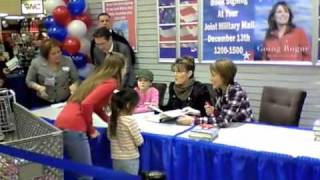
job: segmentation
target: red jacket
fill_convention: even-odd
[[[74,131],[87,133],[89,135],[94,133],[95,129],[93,128],[92,117],[94,111],[100,118],[106,122],[108,121],[108,117],[105,112],[104,109],[111,97],[114,90],[118,85],[116,79],[109,79],[104,81],[93,90],[80,104],[75,102],[68,102],[64,108],[60,113],[57,118],[55,124],[58,128],[63,129]]]
[[[294,28],[294,29],[280,38],[274,37],[269,38],[265,40],[263,50],[262,48],[263,56],[263,60],[282,61],[280,60],[291,61],[311,61],[311,47],[309,43],[308,38],[306,34],[303,29],[299,28]]]

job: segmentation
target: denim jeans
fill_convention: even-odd
[[[92,160],[91,156],[90,147],[88,139],[88,136],[84,133],[72,131],[64,131],[63,135],[64,145],[64,150],[71,159],[72,160],[79,163],[90,165],[92,165]],[[78,180],[90,180],[94,179],[90,177],[77,174],[76,177],[77,175]]]
[[[114,171],[115,170],[123,171],[129,173],[129,174],[138,175],[139,167],[139,158],[135,159],[133,159],[123,160],[113,159],[112,162]]]

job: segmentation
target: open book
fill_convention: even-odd
[[[192,108],[191,107],[187,107],[182,109],[178,109],[174,110],[164,111],[154,106],[151,106],[150,104],[149,108],[159,113],[160,119],[159,117],[159,122],[174,121],[178,118],[185,115],[200,115],[200,111]]]

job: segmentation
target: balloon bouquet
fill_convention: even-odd
[[[78,70],[79,74],[81,78],[85,78],[93,69],[93,65],[88,62],[88,56],[90,49],[90,41],[86,35],[88,30],[92,23],[91,19],[87,11],[87,5],[86,0],[46,0],[45,7],[48,15],[44,21],[44,25],[48,32],[48,36],[57,40],[61,42],[63,51],[65,56],[70,56]]]

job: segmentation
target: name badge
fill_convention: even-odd
[[[46,79],[45,77],[45,82],[43,83],[47,86],[54,86],[55,84],[55,77],[47,77]]]
[[[70,71],[70,67],[66,66],[63,66],[62,69],[63,71],[68,72]]]

